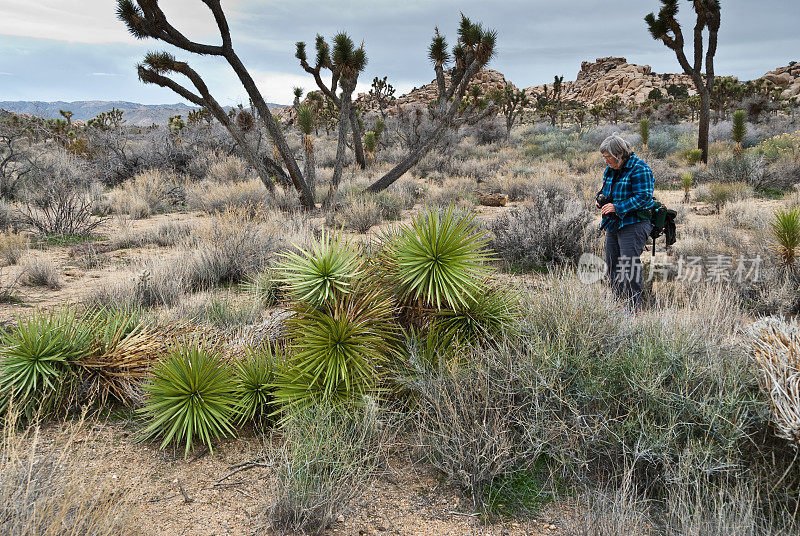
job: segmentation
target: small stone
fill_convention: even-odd
[[[385,532],[389,529],[386,526],[382,525],[377,525],[376,528],[379,532]]]
[[[343,515],[339,515],[337,518],[337,522],[341,523],[344,522],[344,517]]]

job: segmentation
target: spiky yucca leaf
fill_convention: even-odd
[[[330,68],[332,63],[330,55],[330,47],[321,35],[317,34],[315,43],[316,55],[316,68]]]
[[[235,363],[234,369],[236,388],[238,398],[237,405],[237,423],[240,425],[253,420],[258,416],[266,414],[267,407],[272,401],[275,362],[276,358],[267,344],[258,348],[247,350],[243,359]]]
[[[151,380],[145,385],[146,401],[141,413],[149,421],[142,433],[141,439],[162,438],[161,449],[172,443],[185,442],[185,457],[192,450],[194,441],[198,439],[213,452],[212,440],[234,434],[231,422],[235,414],[236,399],[233,379],[230,368],[215,353],[194,344],[182,345],[176,346],[154,366]]]
[[[72,365],[90,352],[92,348],[92,341],[89,331],[77,321],[73,312],[67,310],[60,312],[37,312],[27,318],[18,318],[16,325],[0,334],[0,413],[4,412],[12,400],[15,406],[30,419],[38,412],[43,416],[63,403],[64,399],[72,394],[76,377]]]
[[[175,70],[176,61],[175,56],[167,52],[162,51],[160,52],[148,52],[142,62],[156,72],[162,74]]]
[[[401,290],[402,297],[422,301],[439,309],[445,306],[456,307],[469,305],[481,288],[481,279],[488,269],[485,263],[490,257],[486,247],[488,241],[485,233],[476,224],[474,215],[458,213],[451,206],[442,213],[429,207],[413,218],[411,225],[401,226],[398,235],[392,239],[387,249],[387,261],[395,263],[394,276]]]
[[[482,291],[477,293],[476,297],[465,306],[461,306],[454,309],[444,309],[437,312],[430,329],[442,346],[478,345],[484,345],[503,336],[509,336],[514,334],[520,310],[519,304],[511,290],[503,288],[486,286]]]
[[[307,60],[306,46],[305,42],[300,41],[296,43],[296,50],[295,57],[300,60],[303,61]]]
[[[783,264],[787,267],[791,267],[797,256],[797,250],[800,245],[800,208],[796,208],[789,210],[780,210],[776,211],[774,220],[770,223],[774,238],[773,247],[778,254]]]
[[[278,276],[277,280],[286,284],[287,292],[296,299],[314,306],[320,306],[348,292],[352,283],[361,273],[361,261],[358,253],[353,245],[339,235],[330,235],[323,232],[320,238],[312,241],[309,249],[301,249],[297,252],[284,253],[276,269]]]
[[[384,294],[381,287],[362,280],[355,290],[323,308],[312,308],[299,303],[297,313],[289,322],[292,354],[285,365],[276,372],[275,402],[284,410],[306,406],[312,403],[322,401],[340,404],[359,400],[374,387],[378,374],[379,366],[396,344],[396,328],[392,321],[393,309],[390,298]]]

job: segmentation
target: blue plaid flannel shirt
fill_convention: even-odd
[[[616,214],[604,215],[601,225],[601,229],[616,230],[630,224],[642,221],[636,211],[649,209],[653,207],[654,178],[650,167],[633,153],[619,171],[607,167],[604,173],[602,192],[616,208]]]

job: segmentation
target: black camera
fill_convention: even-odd
[[[609,202],[609,198],[605,195],[603,193],[599,192],[596,197],[596,200],[598,204],[601,208],[606,204]]]

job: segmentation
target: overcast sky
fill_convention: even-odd
[[[434,78],[425,50],[437,24],[453,45],[460,11],[498,32],[497,54],[490,64],[521,88],[552,81],[553,74],[563,74],[566,80],[574,80],[582,61],[607,56],[625,56],[631,63],[651,65],[656,72],[676,72],[680,70],[673,52],[651,38],[643,21],[644,14],[659,8],[659,0],[505,0],[501,2],[482,0],[320,1],[304,0],[223,0],[235,47],[268,101],[289,104],[293,85],[313,90],[313,80],[304,74],[294,57],[295,41],[308,41],[310,51],[317,32],[329,38],[339,31],[347,31],[356,42],[364,41],[369,61],[358,90],[364,91],[374,76],[387,76],[401,94]],[[115,17],[115,0],[0,0],[0,100],[124,100],[151,104],[176,103],[182,100],[169,90],[138,82],[134,67],[148,50],[170,50],[200,72],[223,105],[247,102],[246,94],[225,64],[213,58],[197,57],[154,40],[137,41]],[[757,78],[769,70],[800,60],[800,0],[722,0],[722,24],[715,64],[717,74],[733,74],[743,80]],[[174,26],[195,40],[216,43],[220,40],[210,13],[201,0],[161,0],[160,4]],[[689,0],[680,1],[681,18],[688,27],[692,13]]]

